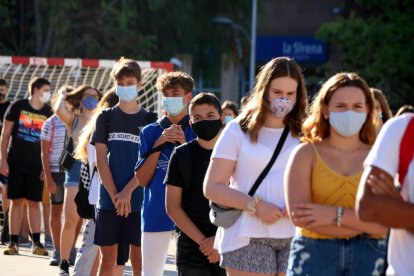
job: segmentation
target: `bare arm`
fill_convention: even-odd
[[[114,183],[114,182],[111,171],[110,170],[107,158],[107,145],[105,144],[99,143],[95,143],[96,154],[97,166],[99,173],[99,175],[102,181],[105,188],[109,194],[111,198],[114,205],[115,205],[115,196],[118,192]]]
[[[41,158],[43,169],[46,184],[47,188],[50,193],[55,193],[56,191],[56,184],[53,179],[50,168],[50,160],[49,162],[50,155],[49,151],[50,147],[50,142],[46,140],[41,140]]]
[[[8,176],[9,172],[8,159],[8,149],[11,135],[14,124],[14,121],[4,120],[3,125],[3,127],[1,135],[1,146],[0,169],[0,173],[4,175],[4,176]]]
[[[414,204],[409,202],[404,201],[401,197],[396,197],[388,195],[375,195],[371,189],[376,185],[375,183],[369,184],[371,179],[382,179],[385,185],[388,185],[390,189],[395,189],[393,177],[383,170],[375,166],[366,168],[362,177],[357,197],[357,205],[356,207],[359,218],[364,221],[370,222],[374,222],[394,228],[404,228],[411,232],[414,232]]]
[[[189,237],[195,242],[200,245],[202,241],[206,238],[204,235],[191,220],[182,208],[182,188],[170,185],[167,185],[166,190],[166,209],[167,213],[178,227]]]
[[[58,117],[66,126],[68,130],[69,130],[73,123],[74,118],[75,116],[72,112],[68,110],[65,104],[66,92],[66,91],[61,90],[57,99],[54,107],[55,113]]]

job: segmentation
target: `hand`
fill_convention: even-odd
[[[206,256],[209,256],[215,249],[213,248],[214,244],[215,236],[205,238],[203,241],[202,240],[199,246],[200,251]]]
[[[126,217],[131,213],[131,192],[123,190],[122,191],[118,193],[114,196],[115,204],[116,211],[118,215]]]
[[[0,174],[1,174],[7,177],[9,174],[9,168],[8,161],[4,159],[3,158],[0,162],[1,163],[0,168]]]
[[[174,141],[180,143],[180,144],[184,144],[186,141],[184,131],[183,131],[181,126],[179,125],[174,125],[176,124],[172,125],[173,131],[172,129],[174,140]]]
[[[169,142],[174,143],[176,138],[176,136],[175,131],[173,126],[168,127],[170,128],[164,129],[164,130],[161,135],[156,142],[155,141],[154,147],[156,147],[165,143]]]
[[[303,227],[308,227],[306,228],[324,225],[332,225],[336,217],[336,207],[330,206],[308,203],[301,203],[299,204],[295,204],[294,209],[291,214],[293,220],[295,224],[303,225]]]
[[[46,176],[45,183],[47,188],[49,192],[53,194],[56,193],[57,189],[57,188],[56,184],[51,175],[47,177]]]
[[[366,182],[370,188],[372,193],[375,195],[402,199],[400,192],[398,191],[391,179],[387,179],[385,175],[381,173],[379,176],[373,175],[374,174],[369,175]]]
[[[272,224],[284,217],[283,212],[275,205],[271,203],[263,201],[259,201],[256,206],[256,213],[255,215],[264,223],[268,224]]]
[[[212,263],[216,263],[220,261],[220,256],[217,250],[214,250],[208,257],[209,262]]]

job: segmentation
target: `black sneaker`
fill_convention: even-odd
[[[67,260],[62,260],[60,264],[60,268],[58,276],[70,276],[69,271],[69,264]]]

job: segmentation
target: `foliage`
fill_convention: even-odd
[[[328,42],[342,50],[342,71],[356,71],[368,81],[369,85],[383,90],[394,110],[404,104],[410,103],[414,104],[413,80],[414,70],[414,30],[413,26],[414,18],[414,2],[410,0],[397,0],[393,1],[383,0],[356,0],[357,7],[346,18],[339,18],[334,22],[322,25],[316,36]]]

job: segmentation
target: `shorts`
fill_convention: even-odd
[[[250,242],[247,246],[228,252],[222,254],[221,259],[220,266],[224,268],[231,268],[245,272],[258,273],[264,273],[273,274],[286,271],[287,267],[290,248],[291,239],[257,238],[250,238]]]
[[[94,240],[94,244],[101,246],[111,246],[115,244],[132,244],[136,246],[141,246],[141,219],[140,212],[133,212],[129,214],[127,218],[123,217],[117,215],[115,211],[98,209],[96,211],[96,226]]]
[[[7,177],[1,174],[0,175],[0,183],[4,185],[7,185],[8,181]]]
[[[10,165],[8,180],[8,188],[7,195],[9,199],[19,199],[24,198],[29,200],[38,202],[42,201],[43,187],[43,181],[40,180],[40,172],[32,173],[25,172],[16,167]]]
[[[75,160],[71,168],[67,171],[65,171],[65,181],[64,186],[67,187],[77,187],[79,186],[80,172],[81,165],[81,161],[77,160]]]
[[[50,193],[50,198],[52,206],[53,205],[58,205],[63,204],[64,198],[64,190],[65,174],[61,172],[52,172],[52,177],[56,184],[56,193]]]

